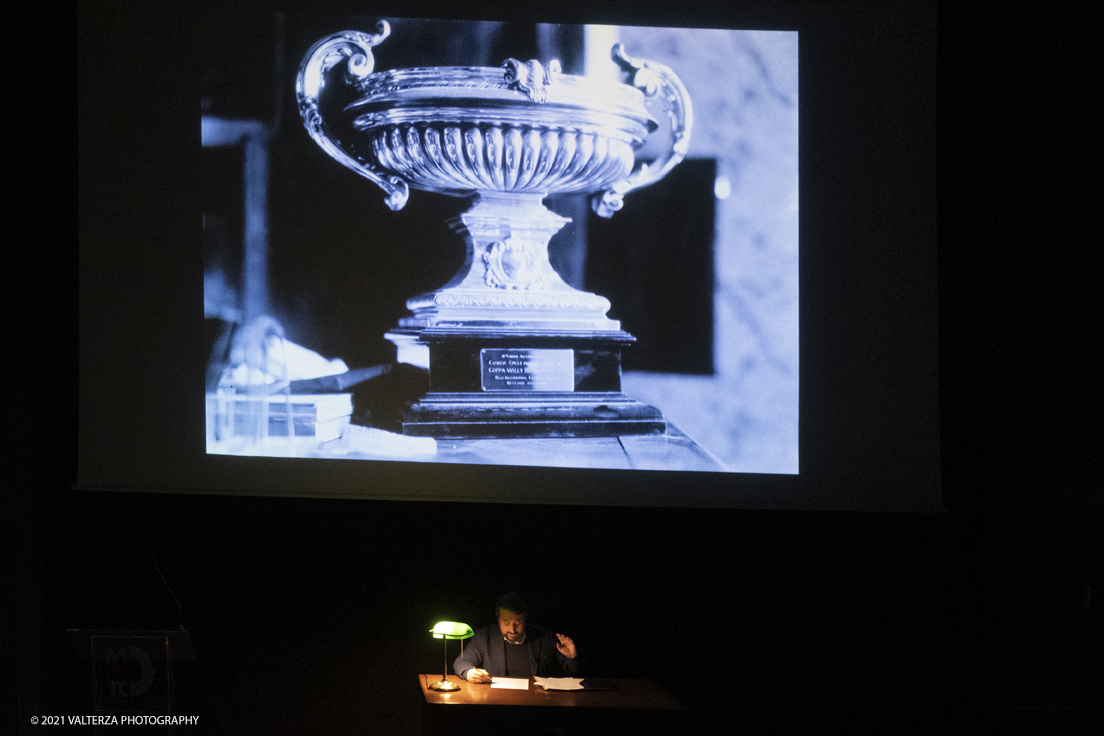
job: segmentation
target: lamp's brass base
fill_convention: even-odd
[[[445,679],[427,686],[432,690],[442,692],[454,692],[461,689],[459,685],[450,681]]]

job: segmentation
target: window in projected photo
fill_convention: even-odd
[[[795,474],[798,470],[798,41],[796,33],[357,18],[277,20],[270,36],[210,67],[202,100],[204,299],[207,333],[207,452],[217,454],[547,466],[720,471]]]

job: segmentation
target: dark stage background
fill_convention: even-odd
[[[940,18],[940,368],[944,499],[950,514],[929,515],[492,505],[76,492],[77,325],[75,247],[26,227],[28,246],[14,253],[17,277],[6,292],[16,370],[10,378],[5,493],[0,502],[0,654],[1,732],[32,734],[31,715],[91,713],[89,676],[63,632],[67,628],[177,628],[182,617],[154,566],[154,558],[179,599],[198,657],[181,675],[182,713],[202,716],[197,733],[416,733],[419,725],[414,672],[438,668],[441,647],[426,631],[438,617],[485,623],[495,593],[516,588],[535,608],[533,619],[572,634],[604,675],[653,677],[691,709],[692,733],[824,731],[839,726],[918,732],[990,729],[1032,733],[1088,725],[1104,695],[1101,640],[1102,541],[1095,297],[1084,255],[1094,243],[1084,141],[1087,112],[1066,90],[1080,88],[1089,24],[1001,7],[1000,13]],[[49,199],[44,185],[17,195],[16,205]]]

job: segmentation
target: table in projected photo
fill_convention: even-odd
[[[377,451],[367,444],[350,451],[352,443],[348,438],[325,443],[316,447],[305,444],[300,453],[289,452],[284,455],[323,458],[336,457],[350,459],[496,465],[607,469],[662,470],[723,472],[729,470],[721,461],[669,422],[666,434],[595,437],[569,437],[502,439],[437,439],[430,452],[425,454],[388,452],[389,447],[385,444]],[[346,430],[354,439],[361,428]],[[401,442],[403,437],[384,439]]]
[[[309,412],[322,411],[305,403],[304,416],[295,420],[293,437],[288,430],[286,409],[276,400],[267,413],[231,412],[219,410],[219,398],[209,395],[207,407],[207,450],[208,454],[283,457],[300,457],[546,467],[726,472],[724,463],[668,421],[665,432],[616,434],[605,436],[497,437],[439,437],[409,436],[350,423],[351,405],[348,394],[323,395],[328,399],[344,397],[344,414],[325,421],[311,421]]]
[[[454,734],[556,733],[558,728],[566,734],[687,734],[687,711],[677,700],[650,679],[584,679],[584,690],[558,691],[541,689],[531,678],[527,689],[499,689],[487,684],[471,684],[452,674],[448,679],[461,687],[454,693],[442,693],[429,689],[429,685],[441,679],[441,673],[418,675],[423,697],[423,733],[427,736],[446,736]]]

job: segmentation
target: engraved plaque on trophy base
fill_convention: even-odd
[[[563,335],[500,331],[412,330],[396,329],[386,336],[404,352],[419,348],[428,358],[430,391],[408,403],[403,413],[402,430],[405,435],[462,438],[587,437],[665,433],[666,423],[661,411],[621,393],[620,350],[635,339],[624,331]]]

